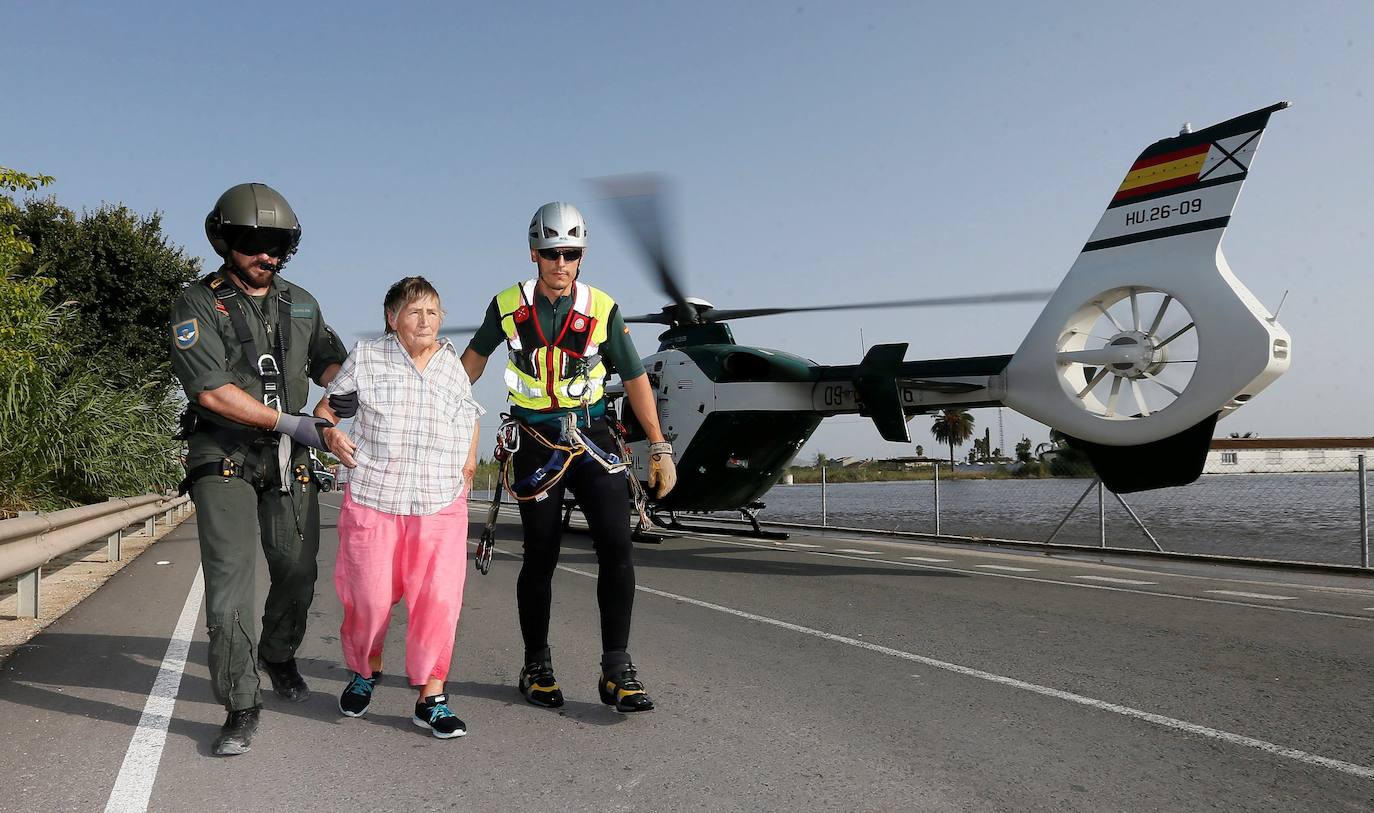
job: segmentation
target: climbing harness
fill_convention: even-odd
[[[569,412],[560,418],[558,440],[553,441],[507,414],[502,415],[503,421],[498,430],[494,456],[500,467],[495,491],[477,547],[475,561],[477,571],[488,574],[495,540],[495,529],[504,491],[520,502],[541,501],[581,459],[589,459],[611,474],[620,473],[630,465],[630,457],[621,437],[616,432],[624,430],[617,423],[612,433],[619,454],[601,449],[577,427],[577,413]],[[521,438],[531,438],[549,452],[548,459],[536,470],[515,483],[511,482],[515,455],[525,441]],[[641,498],[637,498],[636,506],[640,513],[642,523],[647,523],[646,515],[641,505]],[[637,488],[638,482],[631,476],[632,488]]]

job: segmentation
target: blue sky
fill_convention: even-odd
[[[789,305],[1053,287],[1066,271],[1137,152],[1188,121],[1198,128],[1287,98],[1295,106],[1274,116],[1223,245],[1233,270],[1271,309],[1289,291],[1280,319],[1295,340],[1293,370],[1218,428],[1270,435],[1369,435],[1374,379],[1361,331],[1371,311],[1369,191],[1374,177],[1364,156],[1373,122],[1374,6],[1367,3],[944,4],[854,3],[393,4],[91,4],[2,2],[6,42],[0,61],[9,86],[0,164],[55,176],[58,201],[79,210],[118,200],[141,212],[161,211],[171,240],[210,260],[201,221],[220,191],[237,182],[260,179],[286,193],[304,222],[304,241],[287,274],[317,295],[330,322],[346,337],[379,329],[381,295],[401,276],[423,273],[441,289],[452,324],[476,322],[494,291],[531,273],[524,233],[531,212],[545,200],[566,199],[583,205],[592,241],[582,274],[636,313],[662,305],[621,232],[584,181],[607,174],[656,170],[675,180],[675,246],[691,292],[720,306]],[[1011,353],[1035,319],[1037,305],[779,317],[736,323],[736,339],[840,364],[857,361],[864,343],[910,341],[909,359]],[[828,420],[802,454],[895,454],[865,419]],[[1006,446],[1024,434],[1044,441],[1046,429],[1007,411]],[[487,375],[477,389],[493,420],[503,399],[498,375]],[[642,352],[653,351],[655,332],[646,325],[634,334]],[[911,424],[916,441],[932,446],[923,418]],[[991,425],[997,443],[996,413],[978,412],[979,426]]]

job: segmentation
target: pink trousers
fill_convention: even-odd
[[[353,502],[346,486],[338,525],[339,547],[335,571],[335,586],[344,611],[341,632],[342,649],[347,668],[365,677],[371,677],[370,656],[381,656],[392,608],[404,597],[408,611],[405,660],[406,672],[412,685],[422,685],[432,678],[442,680],[447,676],[461,608],[466,573],[468,512],[466,493],[436,514],[423,516],[388,514]]]

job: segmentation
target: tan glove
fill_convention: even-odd
[[[671,443],[665,442],[650,443],[648,470],[648,484],[651,491],[657,486],[655,497],[660,499],[669,493],[675,485],[677,478]]]

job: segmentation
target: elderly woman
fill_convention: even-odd
[[[384,300],[386,336],[358,343],[331,383],[315,414],[333,420],[357,412],[349,433],[331,429],[324,440],[350,471],[338,524],[339,546],[334,581],[344,612],[341,635],[344,660],[354,675],[338,701],[342,713],[353,718],[365,713],[381,675],[383,645],[392,608],[403,597],[408,607],[405,667],[411,684],[420,688],[412,722],[442,739],[465,735],[466,725],[450,710],[444,689],[462,600],[466,569],[467,492],[477,461],[478,420],[485,410],[473,399],[470,383],[453,345],[437,334],[444,315],[437,290],[422,277],[408,277],[392,285]]]

